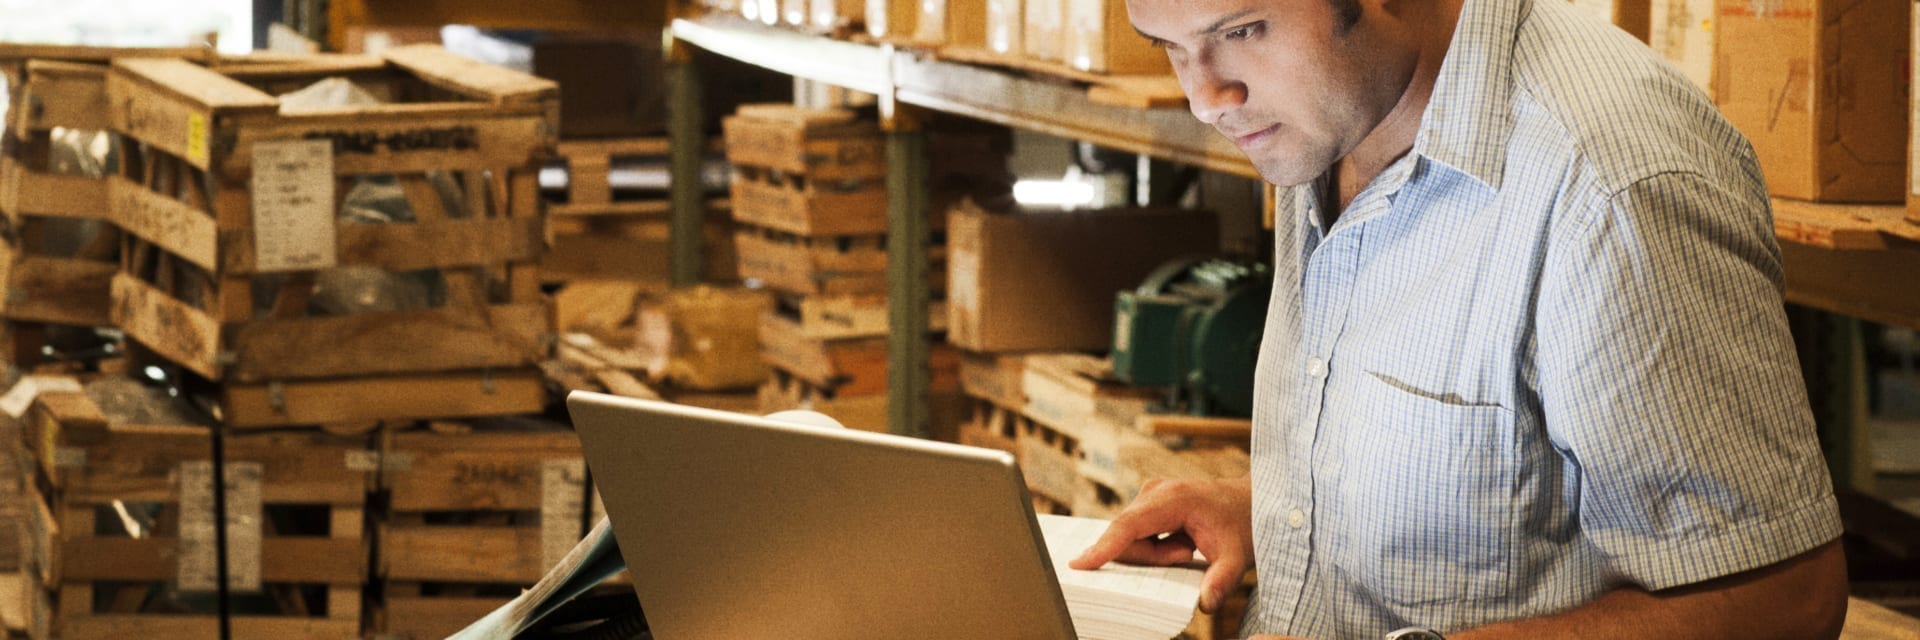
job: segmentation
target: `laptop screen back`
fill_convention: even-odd
[[[663,640],[694,638],[839,638],[1067,639],[1075,637],[1018,469],[1004,452],[856,431],[802,426],[725,412],[579,392],[568,398],[572,417],[653,634]]]

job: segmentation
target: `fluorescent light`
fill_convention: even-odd
[[[1094,201],[1096,194],[1094,184],[1079,180],[1021,180],[1014,183],[1013,192],[1016,202],[1024,206],[1078,207],[1090,205]]]

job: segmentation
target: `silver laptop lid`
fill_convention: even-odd
[[[664,640],[719,638],[834,638],[1069,639],[1075,636],[1017,465],[1003,452],[860,431],[807,427],[744,415],[577,391],[567,400],[585,454],[654,637]]]

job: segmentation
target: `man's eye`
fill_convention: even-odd
[[[1246,40],[1250,39],[1258,34],[1262,28],[1262,24],[1258,22],[1240,26],[1226,32],[1223,36],[1229,40]]]

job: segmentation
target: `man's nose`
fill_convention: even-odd
[[[1197,119],[1209,125],[1215,125],[1221,118],[1245,104],[1247,96],[1247,87],[1243,82],[1226,77],[1216,69],[1195,69],[1182,76],[1185,92],[1189,100],[1190,109]]]

